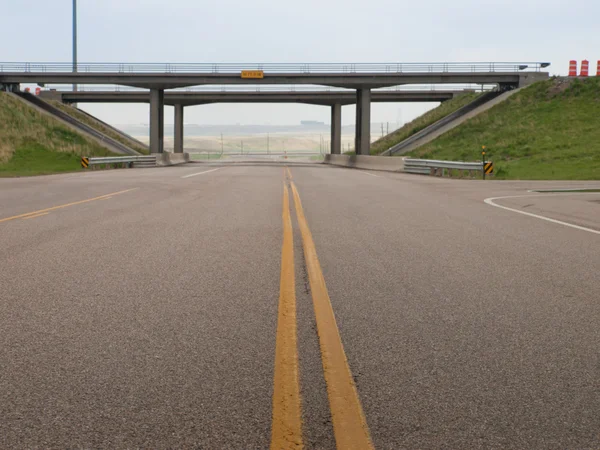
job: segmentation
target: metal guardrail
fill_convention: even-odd
[[[134,163],[156,164],[156,158],[155,154],[150,156],[135,156],[113,157],[83,157],[81,161],[82,168],[88,168],[88,166],[93,166],[119,164],[123,164],[129,167]]]
[[[259,70],[269,74],[302,73],[306,74],[339,73],[409,73],[482,72],[501,72],[540,71],[551,64],[543,62],[478,62],[450,63],[446,62],[430,63],[296,63],[288,64],[266,63],[224,63],[220,64],[202,63],[78,63],[76,72],[89,73],[172,73],[237,74],[244,70]],[[0,62],[0,72],[39,72],[60,73],[73,72],[73,63],[43,62]]]
[[[455,121],[465,116],[488,102],[493,100],[502,94],[502,91],[490,90],[477,97],[469,103],[463,106],[457,110],[451,113],[394,145],[392,147],[381,153],[381,156],[388,156],[405,153],[410,149],[413,144],[423,139]]]
[[[408,173],[433,175],[438,173],[438,169],[442,169],[474,171],[478,171],[483,172],[484,163],[482,161],[478,162],[449,161],[437,160],[415,159],[404,159],[404,171]]]
[[[20,97],[41,109],[64,121],[99,140],[100,142],[109,144],[109,149],[115,152],[119,152],[123,154],[133,155],[137,155],[138,152],[124,144],[99,131],[95,128],[79,120],[47,102],[44,101],[37,96],[29,93],[17,92],[14,94]]]

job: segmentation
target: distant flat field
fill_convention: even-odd
[[[185,138],[184,143],[186,150],[191,151],[221,151],[221,148],[226,152],[242,151],[242,146],[244,151],[267,151],[267,149],[274,151],[306,151],[317,152],[321,150],[329,150],[330,134],[290,134],[278,133],[276,134],[270,134],[269,138],[265,135],[229,136],[224,136],[221,142],[221,136],[191,136]],[[343,152],[353,148],[354,144],[354,134],[342,134],[342,142]],[[174,148],[174,139],[171,137],[165,137],[165,148],[170,149]],[[148,136],[134,136],[143,142],[148,143],[149,139]],[[321,146],[321,138],[324,142]]]

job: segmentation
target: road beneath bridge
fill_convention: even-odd
[[[600,342],[600,193],[539,194],[529,189],[598,186],[597,182],[511,182],[455,180],[336,168],[318,164],[194,164],[179,167],[105,171],[19,179],[0,179],[0,282],[0,447],[9,448],[266,448],[287,430],[307,448],[344,448],[344,436],[353,436],[357,448],[406,448],[600,448],[599,346]],[[365,427],[345,428],[347,423],[358,423],[365,418]]]

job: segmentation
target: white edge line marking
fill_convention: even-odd
[[[600,187],[584,187],[580,188],[559,188],[551,189],[553,188],[545,189],[528,189],[527,192],[538,193],[563,194],[567,193],[574,194],[580,193],[584,194],[589,193],[599,193],[597,192],[585,192],[587,191],[598,190]]]
[[[594,194],[598,195],[598,193],[590,193],[571,193],[549,194],[529,195],[509,196],[488,198],[484,200],[485,203],[492,206],[510,211],[525,215],[557,224],[592,233],[600,235],[600,231],[588,228],[565,222],[539,215],[508,207],[494,203],[494,200],[509,199],[513,198],[536,197],[558,196],[571,195],[587,195]]]
[[[359,170],[358,172],[368,175],[375,177],[382,177],[379,175],[373,174],[369,172]]]
[[[192,174],[180,177],[181,178],[183,179],[200,175],[207,173],[216,171],[221,169],[223,168],[215,168],[217,169],[213,169],[205,171]]]

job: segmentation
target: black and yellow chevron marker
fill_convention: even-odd
[[[82,157],[81,160],[81,167],[85,169],[89,167],[89,158],[87,157]]]
[[[484,165],[484,173],[487,174],[493,174],[493,162],[486,162]]]

